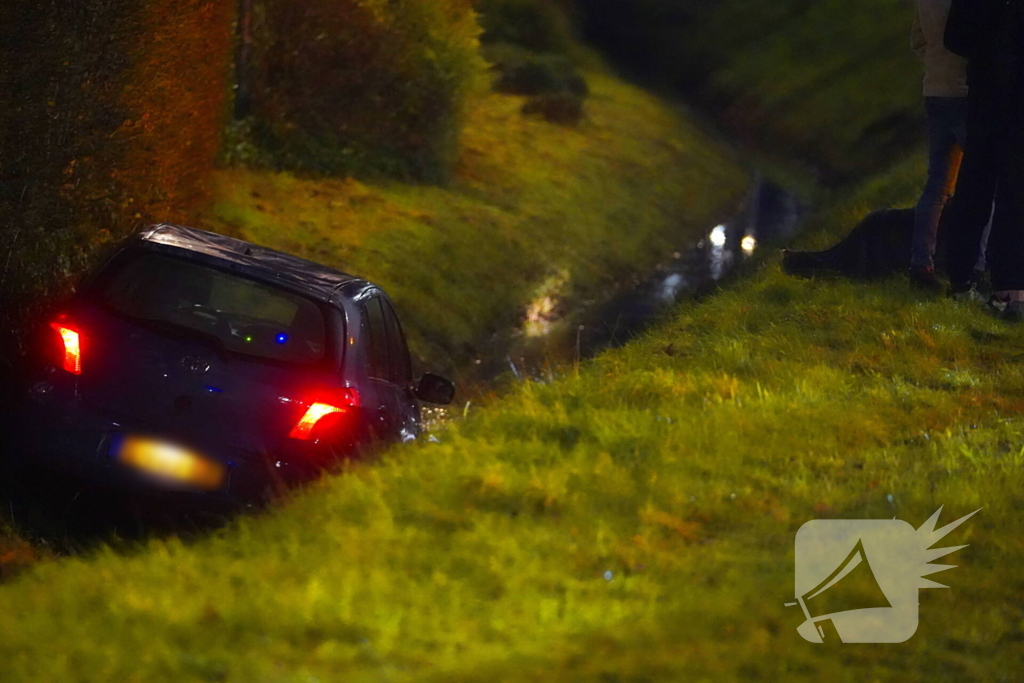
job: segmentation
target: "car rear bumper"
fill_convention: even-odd
[[[219,489],[210,491],[182,486],[168,486],[157,483],[118,461],[115,450],[122,436],[130,434],[153,434],[153,429],[111,418],[77,406],[60,410],[47,406],[31,405],[13,412],[5,440],[4,457],[14,464],[41,468],[106,486],[140,492],[172,492],[186,497],[240,504],[254,503],[266,500],[269,494],[290,482],[303,478],[302,468],[288,464],[297,460],[237,451],[229,452],[207,446],[197,449],[205,456],[226,466],[225,482]]]

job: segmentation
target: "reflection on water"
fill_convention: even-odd
[[[509,337],[496,335],[492,349],[483,350],[472,370],[463,375],[464,382],[486,381],[501,375],[522,379],[531,378],[545,381],[557,376],[568,363],[593,356],[605,349],[621,345],[641,334],[677,303],[710,293],[739,266],[750,261],[760,249],[790,237],[799,220],[801,209],[796,199],[778,186],[758,180],[754,185],[741,211],[730,221],[710,228],[705,238],[666,255],[666,261],[647,280],[637,279],[620,287],[615,295],[602,302],[592,302],[567,312],[565,299],[570,281],[569,272],[557,272],[538,287],[527,309],[523,325]]]
[[[553,326],[559,318],[559,305],[563,297],[563,291],[571,278],[568,271],[562,270],[549,278],[539,287],[527,309],[524,324],[524,334],[529,338],[535,338],[544,336],[550,333]]]
[[[713,245],[709,255],[710,275],[711,280],[718,282],[727,273],[732,264],[734,255],[732,251],[726,248],[725,244],[721,245]]]
[[[659,295],[659,299],[664,302],[669,303],[675,301],[681,291],[687,288],[689,283],[684,274],[680,273],[671,273],[661,284]]]
[[[712,246],[718,248],[724,248],[728,242],[727,229],[725,225],[719,225],[710,232],[709,240]]]
[[[777,185],[757,179],[741,212],[729,222],[713,227],[706,238],[685,249],[681,249],[672,255],[672,261],[659,269],[651,279],[607,302],[583,312],[580,317],[586,331],[578,342],[578,354],[585,358],[607,348],[623,344],[644,331],[673,305],[687,298],[698,297],[710,292],[739,265],[753,258],[762,246],[780,242],[791,235],[799,222],[801,209],[796,198]]]
[[[710,276],[712,280],[717,281],[721,279],[728,269],[731,264],[732,258],[732,252],[726,249],[729,243],[727,228],[725,225],[719,225],[712,230],[709,237],[709,241],[711,246],[710,257]]]

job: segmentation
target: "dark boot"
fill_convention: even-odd
[[[931,294],[940,295],[946,291],[946,287],[936,274],[934,269],[930,267],[917,266],[910,268],[909,277],[911,285],[916,288]]]

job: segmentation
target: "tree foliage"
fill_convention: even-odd
[[[269,148],[282,166],[336,174],[379,173],[423,181],[444,181],[454,162],[464,109],[483,72],[478,40],[480,29],[468,0],[263,0],[256,13],[256,62],[253,100],[262,145]]]
[[[87,3],[64,0],[5,0],[0,7],[0,245],[0,302],[23,301],[27,294],[69,280],[95,243],[124,234],[148,221],[189,220],[205,201],[228,102],[234,0],[97,0]]]
[[[475,0],[484,32],[484,41],[491,43],[511,43],[539,53],[559,53],[567,50],[572,42],[569,2],[548,0]]]

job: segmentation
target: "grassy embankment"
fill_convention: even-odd
[[[470,111],[454,181],[447,187],[335,179],[306,179],[290,174],[238,169],[219,170],[215,175],[216,202],[202,226],[227,232],[348,270],[381,284],[395,298],[418,356],[432,369],[450,371],[460,362],[497,353],[487,344],[496,331],[513,331],[538,289],[555,282],[553,293],[571,301],[598,294],[624,275],[649,269],[682,241],[697,239],[708,226],[732,213],[745,192],[746,177],[727,148],[711,138],[671,106],[601,71],[588,73],[593,93],[587,105],[588,119],[579,128],[565,128],[519,114],[523,98],[492,93],[476,101]],[[51,555],[43,546],[34,548],[0,526],[0,571],[9,574],[29,564],[36,554]]]
[[[246,519],[194,546],[163,540],[128,558],[112,552],[40,567],[0,590],[0,658],[4,680],[263,680],[704,680],[1013,680],[1022,652],[1020,507],[1024,468],[1024,370],[1018,350],[1024,334],[971,308],[926,299],[899,282],[874,285],[798,281],[769,266],[755,279],[702,305],[686,307],[657,332],[551,385],[528,384],[498,405],[440,435],[442,443],[405,448],[378,465],[335,477],[264,518]],[[805,644],[794,631],[802,617],[781,603],[792,600],[793,535],[809,518],[901,518],[917,525],[944,504],[944,521],[984,506],[982,513],[947,540],[967,544],[942,578],[953,590],[922,592],[920,633],[907,644],[835,649]],[[913,193],[921,168],[910,162],[831,213],[831,226],[842,227],[869,206]]]
[[[771,157],[808,161],[829,183],[861,181],[867,174],[883,171],[894,160],[914,149],[923,139],[923,107],[920,100],[920,67],[909,46],[912,4],[887,0],[864,0],[855,5],[839,0],[728,0],[681,2],[674,0],[642,0],[628,4],[612,0],[591,0],[581,4],[593,37],[619,55],[623,64],[639,77],[657,78],[686,89],[692,97],[715,111],[724,129]]]
[[[199,226],[237,235],[338,267],[380,283],[395,298],[417,354],[431,370],[451,372],[471,359],[497,354],[491,340],[496,332],[508,333],[520,325],[524,310],[540,288],[571,301],[598,295],[625,275],[648,270],[682,242],[696,239],[708,226],[735,212],[748,179],[729,149],[711,137],[672,106],[596,68],[588,74],[593,93],[587,104],[587,121],[572,129],[519,114],[525,98],[494,93],[474,98],[463,133],[460,157],[451,183],[444,187],[397,182],[302,178],[292,174],[240,169],[216,170],[213,185],[215,201]],[[0,509],[0,579],[51,553],[45,546],[27,544],[17,533],[21,522]]]
[[[768,140],[763,147],[776,154],[796,155],[813,161],[830,181],[858,181],[868,173],[883,170],[923,139],[923,108],[920,95],[920,66],[908,46],[912,11],[907,3],[867,0],[853,8],[847,3],[835,0],[806,3],[802,0],[730,0],[711,4],[709,22],[691,36],[696,42],[690,49],[706,56],[714,66],[705,84],[705,95],[720,104],[727,127],[752,142]],[[715,36],[729,35],[723,42]]]
[[[598,70],[587,74],[593,92],[587,103],[587,120],[577,128],[560,127],[519,113],[525,98],[494,93],[476,101],[469,111],[453,183],[448,187],[301,178],[288,174],[236,169],[219,172],[217,201],[205,225],[337,267],[383,285],[396,301],[418,356],[443,368],[481,356],[494,333],[515,328],[538,289],[554,279],[566,297],[593,296],[630,273],[650,269],[678,244],[694,239],[737,208],[747,181],[729,152],[663,102]]]
[[[133,557],[113,553],[41,566],[0,591],[0,675],[9,680],[443,680],[1015,680],[1024,651],[1020,567],[1024,550],[1018,536],[1024,460],[1024,372],[1019,351],[1024,331],[992,320],[972,307],[928,299],[898,281],[870,285],[792,280],[770,262],[757,277],[701,305],[687,306],[656,332],[550,385],[526,384],[497,406],[451,428],[434,444],[403,449],[382,463],[333,478],[264,518],[246,519],[194,546],[160,540]],[[947,539],[950,545],[972,544],[950,560],[960,567],[936,578],[954,588],[921,592],[921,630],[908,644],[832,648],[805,644],[794,631],[802,617],[781,604],[792,600],[793,535],[808,518],[901,518],[918,525],[943,504],[943,522],[983,506],[983,512]],[[920,184],[922,165],[914,156],[821,211],[819,242],[834,238],[872,207],[910,202]]]

